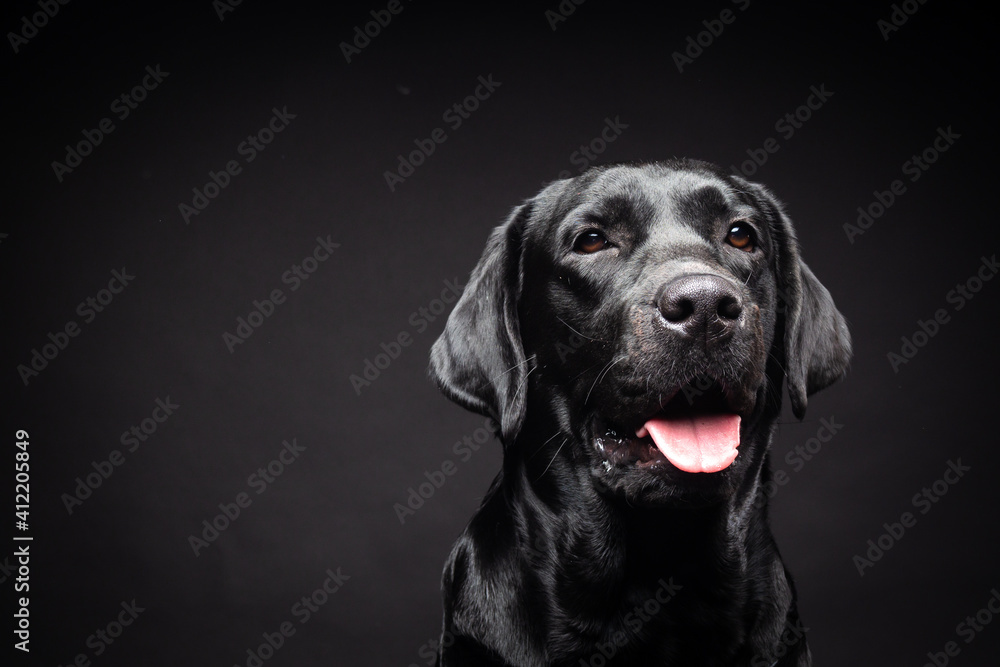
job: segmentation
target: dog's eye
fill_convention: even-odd
[[[575,251],[588,254],[597,252],[607,247],[609,243],[605,236],[601,232],[594,230],[590,230],[579,235],[576,239],[574,246]]]
[[[755,240],[753,228],[749,224],[741,222],[732,224],[726,237],[726,241],[735,248],[749,252],[753,250],[755,246]]]

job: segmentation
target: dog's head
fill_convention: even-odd
[[[493,417],[500,425],[507,456],[521,456],[523,447],[538,447],[553,433],[521,434],[526,420],[556,431],[578,449],[564,454],[588,469],[598,489],[643,504],[710,502],[732,494],[751,470],[758,472],[780,404],[780,385],[785,379],[795,416],[803,417],[808,395],[831,384],[845,372],[850,356],[850,335],[829,294],[800,259],[794,232],[779,203],[766,189],[701,161],[593,168],[577,178],[555,182],[514,210],[508,220],[493,231],[484,253],[432,353],[431,373],[445,394],[465,408]]]

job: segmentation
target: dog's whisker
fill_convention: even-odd
[[[607,342],[607,341],[600,339],[587,336],[578,331],[571,326],[567,323],[560,317],[556,316],[559,321],[572,331],[578,335],[584,338],[598,342]]]
[[[556,451],[549,463],[540,475],[538,479],[541,479],[555,460],[564,445],[568,442],[569,438],[565,438],[559,446]]]
[[[532,453],[529,456],[529,460],[535,456],[538,453],[544,449],[546,445],[561,434],[561,431],[557,431]]]
[[[585,369],[575,376],[573,378],[574,381],[585,375],[598,365],[599,364],[594,364]]]
[[[537,355],[531,355],[531,356],[500,373],[495,377],[495,379],[507,374],[521,366],[526,364],[535,360]]]
[[[530,374],[536,370],[538,366],[534,366],[526,373],[522,381],[519,385],[514,397],[516,398],[527,385]]]
[[[603,377],[606,376],[612,367],[619,362],[624,360],[628,357],[623,355],[609,363],[598,375],[589,391],[584,401],[584,405],[586,405],[593,390]]]
[[[514,370],[524,365],[535,361],[537,355],[532,355],[524,360],[493,377],[490,382],[495,386],[497,385],[497,380]],[[525,381],[527,377],[534,370],[534,366],[525,376]]]
[[[780,359],[775,356],[773,352],[769,351],[767,356],[775,361],[775,362],[781,369],[785,375],[787,375],[787,371],[782,364]]]

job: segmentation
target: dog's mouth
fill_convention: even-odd
[[[699,390],[690,385],[678,389],[670,399],[651,416],[639,419],[640,425],[619,425],[597,418],[594,425],[595,445],[609,463],[620,466],[652,467],[669,464],[682,471],[690,473],[715,473],[728,468],[736,459],[739,453],[741,417],[735,406],[737,402],[719,383],[714,383],[706,390]]]

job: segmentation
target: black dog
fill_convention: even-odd
[[[779,202],[764,188],[699,161],[596,167],[576,178],[555,182],[517,208],[493,234],[431,355],[431,373],[447,397],[498,422],[505,462],[481,507],[453,549],[443,575],[444,621],[440,666],[806,666],[812,661],[797,614],[794,588],[769,530],[763,484],[769,479],[768,450],[785,380],[795,416],[803,417],[808,396],[844,375],[850,356],[850,333],[826,290],[800,260],[794,231]]]

